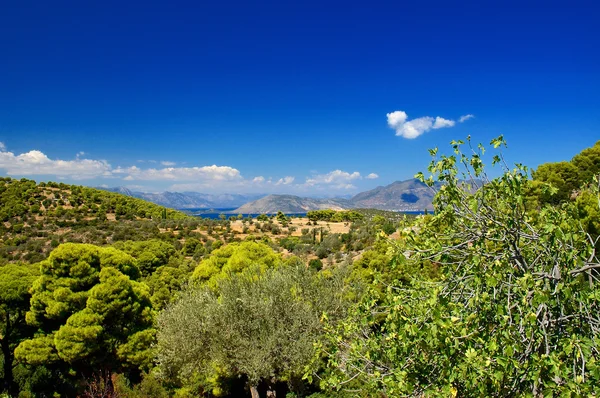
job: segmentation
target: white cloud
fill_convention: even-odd
[[[106,161],[100,160],[81,159],[77,158],[74,160],[53,160],[49,158],[43,153],[37,150],[33,150],[19,155],[4,151],[0,152],[0,169],[4,170],[9,175],[53,175],[59,177],[68,177],[79,180],[100,177],[109,177],[111,174],[111,167]]]
[[[448,127],[452,127],[457,123],[453,120],[451,120],[445,119],[439,116],[435,118],[435,121],[432,127],[434,129],[444,128]]]
[[[126,181],[168,181],[180,183],[187,182],[196,182],[210,187],[235,181],[245,181],[237,169],[227,166],[179,167],[150,168],[146,169],[137,166],[112,168],[109,163],[103,160],[96,160],[81,158],[85,153],[79,152],[74,160],[68,160],[52,159],[39,150],[34,150],[18,155],[1,149],[0,154],[0,169],[9,175],[20,176],[48,175],[58,178],[70,178],[74,180],[82,180],[100,178],[112,178],[119,177]]]
[[[379,175],[375,173],[371,173],[369,174],[364,178],[369,179],[375,179],[379,178]]]
[[[409,120],[405,111],[395,111],[387,114],[386,113],[388,125],[396,131],[396,136],[401,136],[408,139],[413,139],[432,129],[451,127],[455,125],[455,121],[453,120],[443,118],[439,116],[435,118],[428,116],[421,117],[415,119]]]
[[[163,161],[159,162],[164,166],[171,167],[176,165],[176,163],[171,161]]]
[[[459,118],[459,122],[462,123],[466,121],[475,117],[473,114],[466,114],[468,115],[464,115]]]
[[[414,119],[405,123],[401,128],[396,130],[396,135],[403,136],[410,139],[415,138],[419,136],[425,132],[431,129],[433,124],[433,117],[422,117],[420,118]]]
[[[2,142],[0,142],[0,152],[5,152],[6,150],[6,145]]]
[[[396,128],[403,125],[406,122],[407,118],[407,114],[403,111],[395,111],[387,114],[388,125],[393,128]]]
[[[295,179],[296,178],[291,176],[287,176],[285,177],[280,179],[274,184],[277,185],[288,185],[292,183]]]
[[[230,192],[241,193],[245,192],[264,193],[268,192],[277,193],[287,193],[294,192],[301,186],[297,184],[293,184],[295,177],[291,176],[287,176],[274,180],[270,176],[268,179],[263,176],[258,176],[251,179],[240,178],[221,181],[207,180],[172,184],[169,188],[170,191],[179,192],[193,191],[202,192]]]
[[[228,166],[223,166],[211,165],[213,166],[193,167],[168,167],[160,169],[153,168],[147,169],[141,169],[136,166],[125,168],[120,167],[113,170],[114,174],[126,175],[127,180],[150,181],[196,181],[200,180],[207,181],[222,181],[242,179],[240,172],[236,169]]]
[[[331,187],[335,189],[352,189],[356,187],[350,183],[351,181],[362,178],[359,172],[355,172],[351,173],[347,172],[337,169],[326,174],[316,174],[311,177],[307,178],[304,185],[308,187],[321,186],[327,186]]]

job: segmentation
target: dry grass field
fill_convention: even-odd
[[[271,221],[281,229],[281,233],[279,236],[289,235],[294,236],[302,236],[302,229],[309,229],[309,233],[315,228],[319,230],[322,228],[331,233],[349,233],[351,223],[347,222],[328,222],[320,221],[315,225],[309,224],[308,218],[305,217],[301,218],[292,218],[292,220],[287,227],[282,226],[275,218]],[[256,219],[254,219],[254,223],[251,225],[240,220],[238,220],[231,222],[231,229],[242,238],[243,238],[249,234],[263,234],[272,235],[272,234],[259,231],[256,230]],[[244,233],[244,227],[248,228],[247,233]],[[291,226],[291,234],[289,232]]]

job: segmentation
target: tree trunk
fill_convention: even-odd
[[[3,355],[4,389],[8,392],[9,396],[16,396],[18,391],[14,382],[13,377],[13,353],[10,347],[10,339],[11,329],[10,314],[7,310],[5,320],[6,324],[4,336],[0,335],[0,349]]]
[[[3,365],[4,379],[4,388],[9,394],[9,396],[16,396],[15,386],[13,378],[13,354],[10,349],[9,342],[7,338],[3,338],[0,342],[1,350],[3,355],[4,361]]]
[[[252,398],[260,398],[258,391],[256,386],[251,386],[250,390]]]

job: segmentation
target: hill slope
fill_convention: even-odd
[[[52,248],[62,242],[77,242],[99,244],[106,244],[117,240],[142,239],[156,236],[159,232],[156,224],[165,218],[170,220],[185,219],[189,217],[183,213],[132,197],[97,189],[60,183],[39,183],[25,179],[18,180],[0,177],[0,265],[6,262],[17,261],[35,262],[43,259]]]
[[[423,183],[415,179],[398,181],[386,186],[381,186],[374,189],[357,194],[350,200],[354,206],[361,208],[372,208],[384,210],[403,211],[410,211],[433,210],[432,201],[436,191],[428,187]]]

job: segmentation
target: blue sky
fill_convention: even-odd
[[[126,186],[144,191],[273,192],[328,196],[349,194],[408,178],[425,169],[429,160],[427,149],[436,146],[447,151],[449,141],[471,135],[475,142],[485,142],[502,133],[508,141],[507,159],[534,167],[543,162],[565,160],[600,139],[600,28],[597,18],[600,8],[593,2],[485,2],[340,2],[318,1],[286,2],[75,2],[4,1],[0,20],[0,174],[89,185]],[[460,117],[475,115],[461,124]]]

